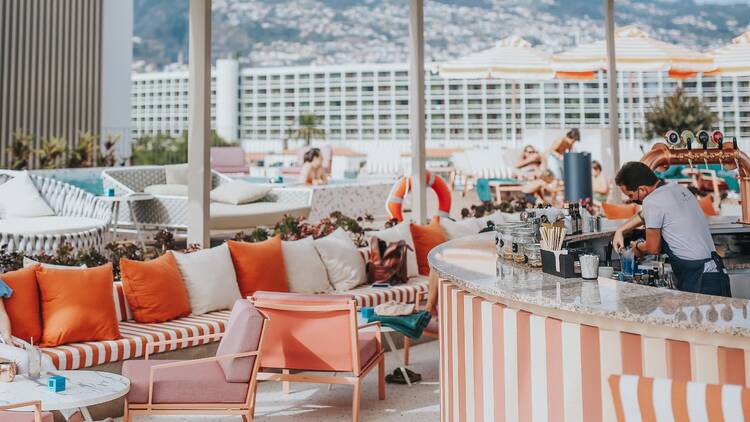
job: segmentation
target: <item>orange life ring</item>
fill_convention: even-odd
[[[411,186],[411,177],[401,177],[394,185],[388,197],[386,205],[387,211],[391,218],[399,221],[403,221],[403,211],[402,213],[403,200],[410,190]],[[452,197],[447,184],[441,176],[432,174],[426,170],[426,184],[437,194],[439,203],[438,210],[439,217],[449,217],[450,213]]]

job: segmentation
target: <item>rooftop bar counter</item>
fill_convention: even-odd
[[[637,374],[651,377],[728,384],[750,385],[750,320],[747,300],[709,296],[627,283],[603,278],[593,281],[560,278],[497,258],[493,233],[446,242],[430,252],[429,261],[439,280],[441,415],[443,421],[483,420],[488,421],[615,421],[615,414],[607,379],[611,374]]]

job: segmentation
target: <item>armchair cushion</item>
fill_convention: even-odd
[[[153,195],[167,196],[188,197],[188,189],[187,185],[177,184],[156,184],[145,187],[143,191]]]
[[[221,356],[256,351],[258,348],[262,331],[264,318],[252,304],[247,299],[240,299],[235,302],[226,330],[217,350],[217,356]],[[252,374],[252,370],[255,363],[255,357],[251,356],[232,359],[222,359],[219,363],[227,382],[249,382]]]
[[[28,173],[24,171],[16,175],[10,180],[0,185],[0,218],[27,218],[49,216],[54,215],[54,212],[42,197]]]
[[[327,236],[314,241],[315,246],[325,266],[328,276],[328,280],[335,290],[340,291],[347,291],[365,283],[366,281],[366,264],[361,254],[347,233],[343,229],[339,228]]]
[[[375,332],[363,332],[358,334],[358,340],[360,359],[360,368],[364,368],[369,361],[378,353],[378,346]]]
[[[454,221],[448,218],[440,218],[440,224],[450,240],[479,233],[480,229],[476,219],[471,218],[459,221]]]
[[[430,272],[430,268],[428,260],[428,254],[433,248],[447,241],[448,237],[440,224],[437,220],[433,219],[430,224],[426,225],[411,224],[411,232],[415,248],[419,274],[427,276]]]
[[[171,185],[188,185],[188,170],[189,172],[188,164],[175,164],[173,165],[165,165],[164,167],[166,184]]]
[[[34,412],[3,411],[0,411],[0,421],[5,422],[34,422]],[[50,412],[41,412],[41,418],[42,422],[54,422],[54,415]]]
[[[162,369],[157,369],[154,376],[153,403],[244,403],[247,396],[248,384],[227,382],[220,366],[217,362],[209,361],[186,366]],[[128,360],[123,363],[122,375],[130,379],[131,384],[127,399],[129,403],[143,404],[148,402],[149,374],[152,366],[178,362],[173,360]]]
[[[211,201],[236,205],[246,204],[255,202],[267,196],[271,192],[272,188],[266,185],[253,184],[242,180],[233,180],[233,181],[225,183],[217,187],[210,192]]]
[[[282,241],[282,248],[290,292],[301,293],[320,293],[332,291],[332,289],[325,266],[318,253],[315,246],[315,242],[312,237],[308,237],[294,241]]]

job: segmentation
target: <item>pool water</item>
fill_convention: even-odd
[[[104,191],[103,182],[101,178],[101,170],[91,171],[60,170],[51,172],[43,171],[38,172],[39,175],[73,185],[95,195],[104,195]]]

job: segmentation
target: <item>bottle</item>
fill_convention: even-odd
[[[576,203],[572,204],[572,205],[573,224],[573,235],[577,235],[581,234],[581,227],[580,214],[578,209],[578,205],[579,204]]]
[[[572,205],[568,203],[565,203],[563,208],[564,222],[565,224],[566,236],[570,236],[573,235],[573,217],[571,211],[572,209]]]

